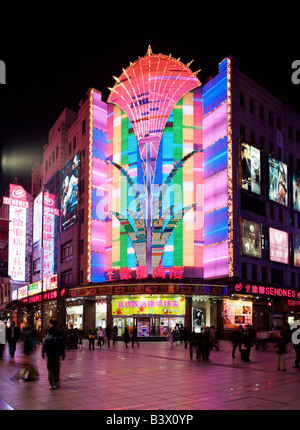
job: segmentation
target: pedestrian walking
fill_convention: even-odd
[[[115,343],[117,339],[118,331],[117,325],[115,325],[112,330],[112,335],[113,347],[115,347]]]
[[[91,327],[88,333],[89,343],[89,350],[93,349],[94,350],[95,339],[96,337],[96,332],[93,325],[92,327],[91,325]]]
[[[9,345],[9,352],[12,360],[13,359],[15,354],[17,341],[19,340],[20,336],[20,331],[18,327],[16,325],[14,321],[11,321],[10,327],[7,328],[6,337],[7,340]]]
[[[71,323],[69,330],[68,328],[68,333],[70,344],[70,349],[77,349],[78,345],[78,331],[76,327],[75,329]]]
[[[250,360],[250,355],[252,344],[252,335],[249,331],[249,329],[247,329],[244,333],[242,337],[241,356],[241,360],[248,362],[252,360]]]
[[[174,338],[174,334],[172,330],[173,329],[170,329],[167,334],[167,339],[169,342],[169,346],[171,350],[173,348]]]
[[[23,333],[23,350],[24,354],[23,361],[23,367],[19,375],[22,379],[26,382],[34,381],[39,375],[38,371],[33,364],[32,360],[31,353],[35,346],[35,331],[28,324]]]
[[[123,338],[124,336],[124,342],[126,346],[127,349],[128,347],[128,343],[130,339],[128,327],[126,325],[125,329],[124,334]]]
[[[137,329],[134,325],[133,329],[132,342],[132,347],[134,347],[134,343],[136,343],[138,347],[140,346],[139,343],[137,336]]]
[[[45,339],[42,348],[42,358],[44,359],[46,354],[47,360],[48,378],[50,385],[50,390],[55,390],[59,381],[60,371],[60,356],[64,361],[65,355],[64,343],[62,338],[58,337],[57,329],[54,327],[50,327],[49,331],[49,335]]]
[[[236,358],[235,353],[237,346],[239,349],[240,352],[241,350],[242,339],[243,333],[243,329],[241,325],[233,332],[233,337],[232,342],[233,340],[232,358]]]
[[[276,359],[277,370],[280,371],[286,371],[285,355],[286,353],[286,339],[284,331],[280,331],[278,335],[278,337],[276,349],[277,358]]]
[[[4,321],[0,320],[0,361],[3,357],[3,354],[6,341],[6,327]]]
[[[198,339],[197,335],[194,330],[193,332],[191,332],[189,337],[190,349],[190,359],[193,360],[193,356],[194,348],[196,349],[196,353],[197,355],[198,345]]]
[[[110,326],[108,323],[106,328],[105,332],[106,330],[106,336],[108,349],[110,347],[111,331]]]
[[[105,332],[103,328],[101,327],[100,327],[97,333],[98,339],[98,345],[100,348],[101,350],[101,345],[105,346],[104,345],[104,340]]]

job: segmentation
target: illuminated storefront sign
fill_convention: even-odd
[[[287,264],[289,263],[289,234],[286,232],[269,227],[270,249],[270,260],[276,262]]]
[[[234,285],[233,290],[236,293],[246,294],[261,295],[271,297],[285,297],[300,300],[300,291],[292,289],[276,287],[262,286],[257,284],[238,283]]]
[[[23,286],[18,289],[18,300],[20,300],[26,298],[28,295],[28,286]]]
[[[57,289],[58,284],[57,281],[57,274],[53,275],[50,275],[44,278],[43,281],[43,291],[46,292],[52,290]]]
[[[135,279],[148,279],[148,270],[147,266],[137,266],[135,270],[129,267],[122,267],[119,269],[110,269],[106,271],[106,281],[122,280]],[[184,271],[184,267],[175,267],[171,266],[171,267],[167,269],[161,266],[153,269],[152,278],[155,279],[159,278],[164,279],[168,278],[169,279],[183,279]]]
[[[27,193],[22,186],[14,184],[10,184],[9,189],[9,198],[3,198],[3,203],[9,205],[9,245],[8,268],[8,275],[15,281],[25,281],[25,265],[26,243],[26,218],[28,205],[27,198]]]
[[[42,286],[43,282],[40,280],[41,281],[38,281],[29,285],[28,286],[28,296],[31,296],[42,292]]]
[[[163,315],[167,314],[172,315],[185,315],[185,298],[178,296],[167,295],[169,296],[149,296],[145,297],[141,296],[113,298],[112,301],[112,315],[144,315],[148,314]]]
[[[248,325],[252,325],[252,302],[248,301],[240,300],[224,300],[223,304],[224,324],[224,328],[234,328],[240,325],[244,326]]]
[[[33,212],[33,246],[34,250],[40,249],[42,241],[43,221],[43,192],[42,192],[34,199]]]

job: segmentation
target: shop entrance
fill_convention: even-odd
[[[143,316],[139,317],[118,317],[113,318],[113,326],[117,325],[118,331],[118,336],[124,336],[125,327],[127,326],[130,337],[133,331],[133,327],[137,327],[137,336],[145,338],[158,337],[166,336],[170,330],[174,330],[177,326],[179,327],[184,326],[185,318],[183,317],[170,317],[148,316]]]

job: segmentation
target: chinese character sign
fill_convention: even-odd
[[[143,315],[152,314],[167,315],[165,314],[174,315],[185,315],[185,298],[178,296],[173,296],[138,296],[130,297],[112,298],[112,315],[131,315],[136,314]]]
[[[8,275],[15,281],[25,281],[25,264],[26,242],[26,209],[21,207],[15,206],[10,205],[9,212],[9,217],[10,221],[9,226],[9,240]]]

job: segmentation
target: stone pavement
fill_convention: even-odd
[[[9,364],[8,349],[6,344],[3,360],[0,360],[0,410],[148,410],[163,411],[226,410],[300,410],[300,371],[293,368],[295,355],[292,349],[286,355],[287,372],[277,371],[274,347],[270,345],[266,351],[251,351],[251,363],[242,362],[238,353],[236,359],[231,358],[231,342],[221,341],[219,351],[212,350],[209,362],[190,360],[189,351],[180,343],[171,350],[167,342],[141,342],[139,347],[130,345],[126,350],[124,342],[119,342],[113,347],[89,351],[87,341],[84,341],[82,349],[66,350],[66,357],[61,366],[61,379],[59,388],[54,391],[50,390],[47,376],[46,361],[41,358],[41,345],[32,353],[32,357],[39,371],[39,379],[28,383],[13,377],[17,369]],[[16,362],[22,358],[22,343],[17,345]]]

